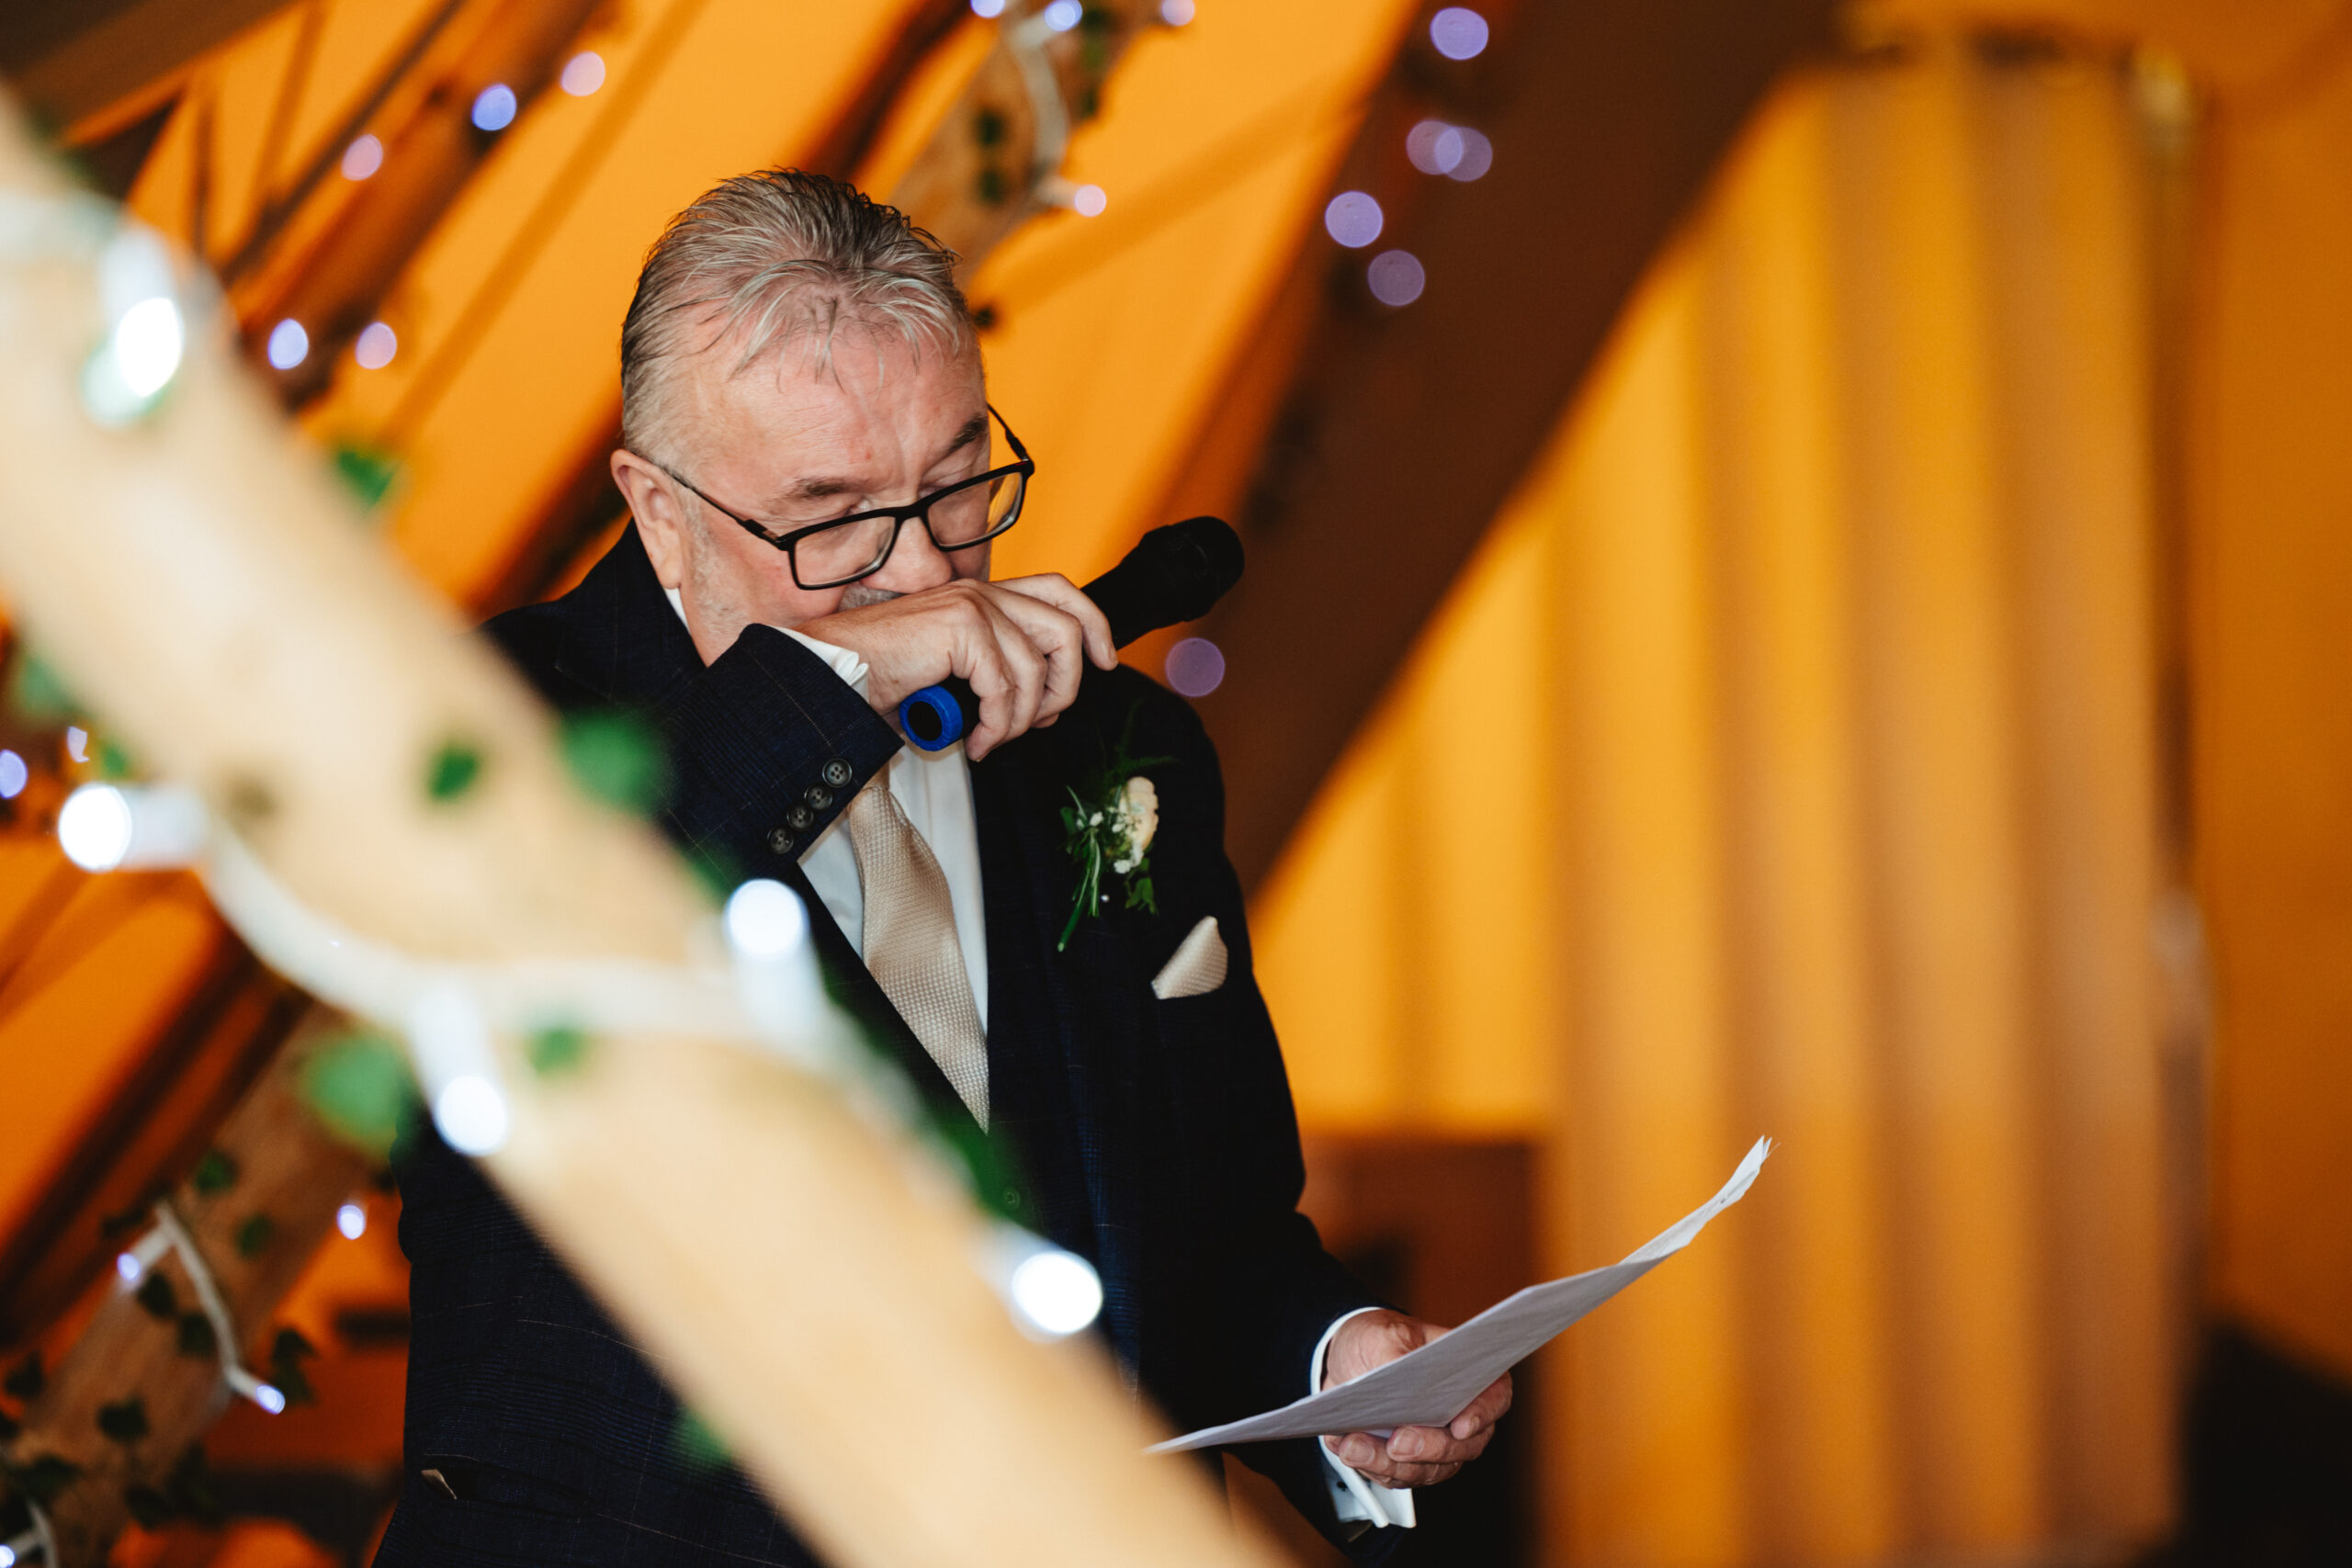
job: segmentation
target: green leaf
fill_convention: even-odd
[[[672,1431],[672,1445],[678,1457],[690,1470],[702,1471],[718,1469],[730,1461],[730,1454],[723,1440],[697,1414],[690,1409],[683,1409]]]
[[[333,1134],[379,1157],[388,1156],[397,1136],[411,1121],[419,1100],[404,1051],[386,1035],[369,1031],[355,1031],[324,1043],[302,1065],[299,1087],[305,1101]]]
[[[160,1321],[169,1321],[178,1310],[175,1292],[169,1279],[159,1271],[150,1270],[134,1294],[134,1301],[152,1316]]]
[[[209,1151],[199,1160],[191,1176],[191,1185],[198,1194],[209,1197],[225,1191],[234,1184],[239,1173],[238,1166],[231,1156],[217,1148]]]
[[[129,751],[111,739],[102,737],[97,739],[95,749],[95,758],[100,776],[105,779],[117,781],[130,778],[136,771],[136,766]]]
[[[1002,205],[1009,194],[1008,184],[1002,172],[992,164],[979,169],[975,180],[975,195],[977,199],[985,205],[994,206]]]
[[[0,1389],[20,1402],[28,1402],[38,1397],[44,1389],[46,1380],[39,1350],[30,1352],[0,1381]]]
[[[560,745],[568,768],[576,784],[593,798],[639,816],[650,813],[658,805],[668,784],[668,768],[657,735],[646,722],[630,713],[606,712],[570,716],[563,722]]]
[[[234,1244],[239,1256],[249,1259],[259,1256],[269,1246],[275,1235],[275,1223],[267,1213],[256,1213],[244,1219],[234,1234]]]
[[[0,1470],[21,1493],[44,1506],[50,1506],[83,1472],[80,1467],[58,1456],[44,1453],[29,1461],[12,1464],[0,1461]]]
[[[339,443],[331,448],[331,459],[336,475],[365,508],[371,510],[379,504],[401,474],[401,465],[390,453],[351,443]]]
[[[994,148],[1002,144],[1006,138],[1008,127],[1006,118],[1002,112],[991,107],[983,106],[976,109],[973,119],[973,135],[975,142],[982,148]]]
[[[133,1520],[143,1529],[153,1530],[169,1521],[174,1513],[170,1501],[162,1491],[149,1484],[139,1483],[126,1486],[123,1495],[126,1506]]]
[[[485,763],[481,751],[469,742],[454,738],[445,740],[429,760],[425,781],[426,795],[436,804],[450,804],[469,792],[477,782]]]
[[[181,1355],[192,1357],[209,1357],[218,1354],[218,1342],[216,1333],[209,1319],[203,1312],[192,1312],[181,1314],[177,1320],[177,1349]]]
[[[542,1077],[556,1077],[578,1071],[586,1062],[590,1037],[582,1031],[571,1025],[556,1025],[536,1032],[529,1039],[526,1055],[530,1066]]]
[[[11,680],[9,700],[17,712],[28,718],[42,723],[60,723],[75,716],[83,710],[52,667],[36,654],[26,652],[17,660]]]
[[[151,1428],[141,1396],[133,1393],[120,1401],[100,1405],[96,1413],[96,1425],[102,1434],[112,1440],[126,1445],[139,1441],[150,1435]]]

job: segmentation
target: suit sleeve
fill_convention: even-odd
[[[674,683],[640,714],[662,732],[672,773],[662,804],[663,825],[684,850],[725,881],[779,873],[824,829],[901,745],[898,733],[815,652],[774,627],[753,624],[722,657]],[[597,695],[567,677],[560,646],[541,644],[542,626],[526,614],[493,621],[490,632],[552,704],[570,713],[600,705]]]

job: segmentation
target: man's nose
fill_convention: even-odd
[[[944,585],[955,576],[949,558],[938,548],[922,520],[911,517],[902,522],[893,548],[883,569],[865,581],[873,587],[899,593],[911,593]]]

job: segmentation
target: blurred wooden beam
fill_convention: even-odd
[[[64,129],[154,87],[206,51],[282,8],[288,0],[12,0],[0,7],[0,73],[33,111],[53,128]]]
[[[1342,252],[1318,233],[1300,265],[1321,280],[1319,308],[1289,391],[1262,431],[1212,430],[1209,445],[1256,442],[1261,454],[1246,494],[1233,497],[1250,552],[1249,575],[1197,633],[1216,642],[1227,659],[1225,684],[1198,705],[1235,783],[1228,804],[1227,845],[1247,883],[1262,877],[1324,777],[1558,419],[1633,289],[1781,69],[1831,39],[1831,0],[1526,0],[1480,59],[1460,66],[1415,39],[1372,112],[1340,183],[1373,190],[1392,216],[1375,249],[1406,248],[1426,265],[1427,291],[1401,310],[1377,304],[1363,283],[1368,252]],[[1403,136],[1425,112],[1476,127],[1492,139],[1493,169],[1473,184],[1429,178],[1404,165]]]

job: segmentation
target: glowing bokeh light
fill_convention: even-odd
[[[513,123],[518,109],[518,99],[511,86],[503,83],[495,83],[481,90],[473,102],[470,113],[471,123],[479,130],[488,133],[502,130]]]
[[[340,170],[345,178],[354,181],[365,181],[379,170],[384,159],[383,144],[378,137],[371,133],[362,135],[348,145],[341,162]]]
[[[1462,149],[1457,161],[1445,172],[1453,179],[1465,183],[1478,179],[1491,168],[1493,157],[1492,143],[1484,134],[1467,128],[1458,128]]]
[[[971,8],[976,15],[983,18],[992,19],[1001,15],[1005,6],[1005,0],[971,0]]]
[[[335,1221],[338,1231],[347,1239],[359,1240],[366,1233],[368,1223],[367,1210],[356,1201],[347,1201],[338,1208]]]
[[[86,750],[89,738],[87,730],[76,726],[70,726],[65,729],[64,741],[70,759],[77,763],[86,763],[88,760]]]
[[[1476,12],[1464,7],[1449,6],[1437,12],[1431,20],[1430,31],[1432,43],[1440,53],[1452,60],[1463,61],[1474,58],[1484,51],[1488,41],[1489,30],[1486,19]]]
[[[1082,0],[1054,0],[1040,13],[1046,27],[1055,32],[1066,32],[1078,25],[1084,14]]]
[[[307,331],[300,321],[288,318],[280,321],[272,330],[267,340],[266,350],[267,361],[274,368],[284,371],[297,367],[307,358],[310,345]]]
[[[603,85],[606,78],[606,65],[601,55],[590,50],[577,54],[565,63],[559,79],[561,89],[571,96],[584,96],[592,95]]]
[[[1078,1332],[1095,1321],[1104,1299],[1098,1274],[1086,1260],[1060,1248],[1046,1248],[1023,1259],[1012,1271],[1008,1289],[1014,1307],[1034,1329],[1059,1338]]]
[[[13,750],[0,749],[0,799],[14,799],[23,791],[28,782],[29,769],[26,760]]]
[[[1462,159],[1465,143],[1463,130],[1442,120],[1430,118],[1418,122],[1408,134],[1406,143],[1408,158],[1417,169],[1432,176],[1450,174]]]
[[[1226,660],[1215,643],[1200,637],[1186,637],[1171,646],[1163,667],[1170,687],[1188,698],[1204,697],[1217,689],[1226,674]]]
[[[126,1285],[137,1285],[144,1274],[144,1268],[133,1252],[126,1251],[118,1255],[116,1261],[118,1274]]]
[[[752,958],[774,959],[794,951],[806,938],[808,931],[807,911],[797,895],[777,880],[763,878],[743,882],[729,898],[724,911],[724,923],[729,941],[737,951]]]
[[[376,321],[361,331],[355,344],[354,356],[356,363],[364,369],[378,369],[389,365],[396,355],[398,345],[397,336],[389,324]]]
[[[0,1568],[15,1568],[17,1559],[15,1550],[6,1543],[0,1543]]]
[[[478,1156],[494,1153],[504,1145],[509,1128],[509,1111],[502,1091],[487,1078],[477,1074],[466,1074],[454,1078],[440,1090],[432,1106],[435,1126],[451,1147],[463,1154]]]
[[[185,339],[179,310],[171,299],[157,297],[140,301],[122,315],[112,336],[112,349],[124,382],[138,398],[150,398],[162,389],[176,371],[183,356]]]
[[[1102,215],[1107,206],[1107,195],[1100,186],[1089,184],[1078,187],[1072,194],[1070,203],[1072,209],[1080,216],[1091,218]]]
[[[288,1405],[284,1393],[270,1383],[263,1382],[256,1384],[252,1393],[253,1402],[267,1413],[273,1415],[282,1414]]]
[[[1371,262],[1367,269],[1367,282],[1373,295],[1383,303],[1394,307],[1408,305],[1420,297],[1427,280],[1422,265],[1410,253],[1401,250],[1392,250],[1381,254]]]
[[[1171,27],[1183,27],[1195,18],[1196,11],[1194,0],[1162,0],[1159,13],[1163,23]]]
[[[1370,245],[1378,238],[1383,227],[1383,213],[1376,200],[1366,192],[1348,190],[1334,197],[1327,206],[1325,220],[1327,230],[1337,243],[1348,248],[1361,248]]]
[[[69,860],[87,872],[109,872],[121,863],[130,847],[134,824],[131,808],[122,791],[110,784],[91,784],[74,790],[60,809],[56,828],[59,844]]]

